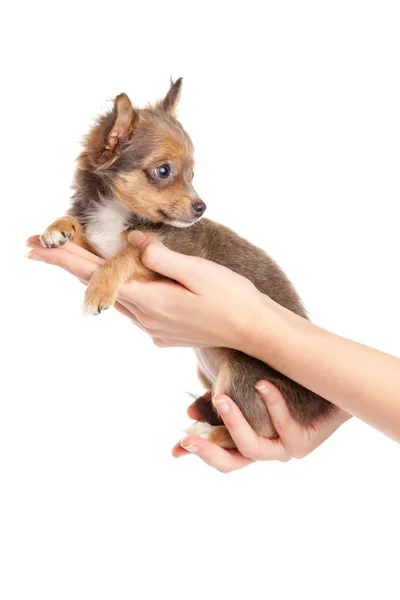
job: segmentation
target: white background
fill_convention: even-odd
[[[337,333],[400,356],[399,282],[400,22],[397,2],[378,1],[294,2],[148,2],[13,3],[2,15],[2,212],[2,386],[0,412],[0,593],[2,600],[193,598],[398,598],[399,478],[400,447],[359,421],[351,420],[310,457],[286,464],[260,463],[226,476],[212,470],[193,455],[174,461],[169,450],[187,424],[185,391],[200,392],[191,350],[161,350],[113,310],[95,319],[81,317],[83,286],[63,271],[23,259],[23,240],[38,232],[66,210],[79,139],[113,96],[125,90],[137,105],[160,98],[168,88],[169,76],[185,76],[180,117],[196,146],[196,188],[208,206],[207,216],[230,226],[274,256],[295,283],[315,322]]]

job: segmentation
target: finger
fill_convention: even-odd
[[[32,248],[37,247],[42,247],[41,242],[40,244],[40,239],[38,235],[37,235],[29,237],[29,238],[26,240],[25,245]]]
[[[203,416],[202,414],[197,407],[195,402],[188,407],[187,411],[187,415],[192,419],[195,421],[201,420]]]
[[[306,431],[293,417],[290,412],[287,404],[281,393],[274,385],[269,382],[261,380],[256,385],[256,390],[265,403],[267,407],[272,423],[280,439],[288,454],[295,457],[300,453],[304,456],[304,447],[306,440]]]
[[[154,271],[179,282],[191,291],[196,292],[204,288],[204,284],[210,285],[210,278],[213,268],[223,268],[208,261],[194,257],[180,254],[169,249],[158,240],[149,235],[139,231],[133,231],[128,236],[128,240],[135,248],[139,249],[141,256],[141,261],[145,266]],[[213,265],[210,272],[209,265]]]
[[[151,236],[151,235],[139,230],[131,230],[127,235],[127,239],[130,244],[134,247],[138,249],[144,249],[145,245],[144,242],[148,243],[151,242],[157,244],[162,244],[162,242],[155,237]]]
[[[67,241],[62,248],[71,253],[91,261],[99,265],[103,265],[106,261],[102,258],[72,242]]]
[[[130,302],[139,308],[144,314],[157,317],[170,311],[177,303],[188,302],[196,298],[193,293],[188,290],[177,283],[165,281],[148,282],[144,281],[134,280],[121,287],[118,294],[120,299]]]
[[[97,270],[98,266],[92,262],[59,248],[55,249],[40,248],[36,248],[31,250],[27,257],[32,260],[43,261],[49,264],[59,266],[79,279],[87,283],[95,271]]]
[[[131,303],[119,298],[115,306],[119,312],[130,318],[132,322],[148,335],[153,338],[153,332],[145,325],[144,320],[145,315],[138,307]],[[160,344],[162,343],[160,338]]]
[[[180,442],[177,442],[173,447],[171,453],[174,458],[178,458],[182,456],[184,456],[190,454],[190,453],[181,446]]]
[[[273,460],[284,461],[288,459],[285,449],[279,441],[259,437],[251,427],[235,403],[227,395],[219,395],[214,398],[213,403],[228,430],[240,453],[244,456],[253,460]]]
[[[168,337],[164,337],[166,332],[156,330],[146,325],[147,315],[137,306],[119,297],[118,302],[122,310],[116,309],[120,312],[131,319],[134,324],[136,325],[152,338],[154,344],[159,348],[176,347],[193,347],[193,341],[188,342],[180,338]]]
[[[135,322],[135,317],[132,312],[121,303],[122,302],[117,301],[116,303],[115,301],[114,307],[118,312],[127,317],[131,320],[137,325],[136,320]]]
[[[78,245],[72,242],[67,241],[62,247],[63,250],[67,250],[73,254],[94,262],[99,265],[104,264],[105,260],[92,253]],[[32,248],[43,247],[40,241],[40,236],[36,235],[29,237],[26,241],[26,245]]]
[[[186,453],[195,454],[201,458],[205,463],[221,472],[226,473],[245,467],[253,462],[251,459],[246,458],[237,451],[233,450],[229,451],[224,449],[209,441],[194,435],[190,435],[179,443],[175,445],[172,451],[173,456],[178,457],[183,455],[178,446],[181,446]]]
[[[134,310],[137,310],[131,304],[129,307],[129,303],[125,303],[124,301],[118,300],[114,305],[117,311],[130,319],[133,323],[135,325],[147,334],[149,335],[149,332],[148,332],[138,316],[135,314]]]
[[[126,308],[127,310],[132,312],[142,323],[144,326],[144,322],[146,319],[146,313],[143,312],[139,306],[130,301],[126,300],[123,296],[119,294],[118,298],[118,302]],[[121,294],[121,289],[120,292]]]

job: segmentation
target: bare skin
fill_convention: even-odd
[[[147,267],[178,282],[146,282],[134,281],[122,287],[115,307],[153,338],[158,347],[178,346],[205,347],[222,345],[241,350],[266,362],[299,383],[336,404],[340,409],[329,421],[305,429],[293,420],[281,395],[269,382],[258,382],[265,387],[258,390],[267,405],[274,425],[280,436],[278,441],[258,438],[245,421],[232,401],[225,396],[217,396],[215,404],[238,447],[238,451],[224,450],[197,436],[190,436],[174,447],[173,453],[175,457],[190,452],[198,455],[208,464],[224,472],[245,466],[256,460],[283,460],[305,456],[332,434],[352,414],[400,442],[400,359],[328,332],[283,308],[261,293],[246,279],[219,265],[203,259],[178,254],[167,249],[158,241],[143,233],[133,232],[128,239],[140,252],[142,263]],[[26,243],[33,248],[28,257],[60,266],[84,282],[88,282],[93,274],[104,261],[87,251],[69,242],[63,248],[49,249],[41,247],[36,235]],[[196,419],[194,408],[189,407],[189,415]]]

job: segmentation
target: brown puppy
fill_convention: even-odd
[[[182,79],[178,79],[170,88],[165,98],[154,106],[142,109],[134,108],[125,93],[118,96],[111,111],[99,118],[84,140],[84,150],[78,157],[72,205],[67,215],[49,226],[41,237],[42,245],[55,248],[70,240],[109,260],[92,277],[85,295],[85,311],[90,314],[98,314],[116,301],[119,288],[124,282],[138,277],[150,280],[161,277],[147,269],[140,262],[138,251],[130,247],[126,240],[127,232],[140,229],[157,237],[168,247],[180,253],[206,258],[225,266],[249,279],[260,291],[288,309],[307,319],[307,314],[292,284],[274,261],[262,251],[220,224],[201,218],[206,208],[192,185],[194,163],[192,142],[176,118],[176,109],[180,95]],[[235,446],[209,399],[219,393],[226,393],[235,401],[254,430],[261,436],[272,437],[276,435],[264,403],[255,391],[255,383],[260,379],[267,379],[277,386],[285,398],[294,418],[303,424],[310,424],[329,415],[334,409],[332,404],[279,373],[266,364],[238,351],[224,348],[210,348],[197,351],[202,378],[211,392],[198,399],[197,406],[204,418],[190,430],[227,448]]]

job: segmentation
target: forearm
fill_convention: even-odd
[[[244,335],[244,351],[264,361],[297,382],[332,402],[339,407],[400,442],[400,359],[326,331],[265,298],[266,310],[258,315],[257,335]]]
[[[149,236],[136,232],[134,246],[140,249],[142,262],[146,267],[182,284],[177,286],[167,282],[133,282],[124,286],[122,292],[124,314],[132,313],[132,319],[161,346],[188,346],[200,348],[225,345],[259,358],[287,376],[332,402],[345,411],[356,416],[400,442],[400,359],[332,334],[285,309],[260,293],[248,280],[217,264],[198,258],[174,253]],[[59,265],[83,281],[89,281],[103,261],[76,245],[67,243],[63,249],[41,248],[38,236],[27,241],[33,249],[29,258]]]

